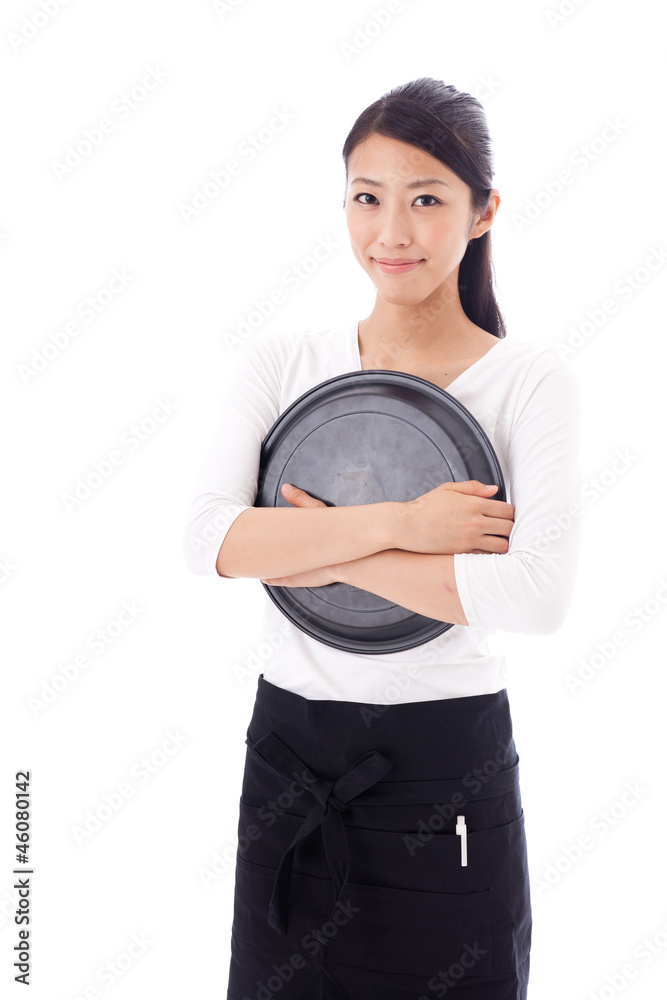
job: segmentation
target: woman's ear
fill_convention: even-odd
[[[498,189],[492,188],[490,193],[488,205],[483,212],[477,213],[469,234],[469,238],[478,238],[491,228],[500,203],[500,195]]]

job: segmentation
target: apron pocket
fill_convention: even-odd
[[[276,871],[250,863],[240,856],[237,861],[234,931],[240,938],[263,948],[301,956],[304,960],[315,959],[355,967],[432,977],[444,968],[460,962],[472,976],[491,975],[494,966],[493,931],[493,889],[464,894],[419,891],[382,887],[348,881],[340,901],[332,912],[333,892],[331,881],[292,872],[287,934],[278,934],[267,924],[267,916]]]
[[[283,855],[303,821],[303,815],[251,806],[241,799],[234,927],[240,936],[259,945],[304,956],[327,957],[330,962],[433,976],[453,962],[464,966],[467,977],[496,975],[513,970],[529,957],[532,926],[524,811],[512,822],[467,832],[467,866],[461,864],[461,838],[451,831],[426,836],[347,825],[345,831],[349,860],[349,876],[339,907],[344,907],[326,927],[323,945],[316,937],[334,906],[334,893],[319,826],[300,842],[293,857],[287,934],[281,936],[268,923],[268,911],[276,872]]]

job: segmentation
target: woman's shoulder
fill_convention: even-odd
[[[505,354],[527,363],[531,363],[540,358],[543,363],[563,363],[555,346],[543,341],[535,340],[526,337],[513,334],[506,334],[502,339],[506,347]]]
[[[525,401],[538,390],[540,395],[549,394],[574,403],[576,397],[581,397],[581,386],[577,373],[573,370],[573,366],[562,357],[557,347],[546,342],[510,334],[501,339],[506,342],[498,356],[498,360],[506,369],[513,369],[512,381],[519,398]]]
[[[505,346],[498,351],[498,360],[500,364],[513,366],[516,374],[520,371],[533,380],[540,379],[550,372],[559,373],[560,377],[565,380],[576,381],[576,377],[570,364],[563,358],[555,345],[546,342],[512,334],[508,334],[501,339]]]

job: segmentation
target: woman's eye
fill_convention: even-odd
[[[442,202],[434,196],[428,195],[417,196],[419,197],[414,201],[418,202],[422,199],[430,199],[430,204],[419,206],[420,207],[430,207],[434,204],[442,204]],[[355,196],[354,200],[367,205],[372,204],[372,202],[364,201],[359,200],[363,198],[371,198],[377,201],[374,195],[367,192],[363,192]]]

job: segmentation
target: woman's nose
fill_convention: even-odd
[[[409,225],[404,212],[399,209],[388,209],[384,209],[379,220],[377,238],[378,242],[384,246],[390,247],[409,244],[411,240]]]

